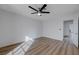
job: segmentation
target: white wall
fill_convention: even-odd
[[[44,21],[43,24],[43,36],[55,39],[62,40],[63,40],[63,26],[62,19],[59,18],[61,17],[55,17],[57,18],[53,18],[49,20]]]
[[[64,20],[72,20],[73,18],[74,22],[73,21],[74,27],[73,25],[74,29],[74,35],[73,42],[78,48],[78,17],[77,16],[79,15],[70,15],[72,16],[68,16],[56,17],[49,20],[43,21],[43,35],[44,37],[48,37],[54,39],[61,40],[62,42],[63,38],[63,24]]]
[[[12,44],[24,41],[26,35],[27,36],[28,36],[34,39],[35,38],[40,37],[42,31],[41,28],[41,24],[40,26],[41,22],[40,21],[32,20],[31,19],[31,18],[26,17],[28,16],[24,17],[19,15],[17,15],[13,13],[7,12],[3,10],[0,10],[0,47],[6,46]]]

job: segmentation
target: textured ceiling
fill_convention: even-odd
[[[43,20],[51,18],[50,19],[53,17],[66,15],[70,15],[74,14],[79,13],[79,5],[75,4],[48,4],[47,8],[46,6],[47,11],[50,11],[52,13],[48,14],[44,14],[41,16],[36,15],[38,14],[30,14],[35,11],[29,8],[28,7],[28,6],[32,6],[37,9],[41,7],[43,5],[41,4],[30,4],[32,5],[28,4],[3,4],[5,5],[0,5],[0,9],[14,13],[15,13],[25,16],[30,17],[34,19]]]

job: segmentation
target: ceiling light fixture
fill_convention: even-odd
[[[37,15],[41,16],[41,12],[40,14],[39,11]]]

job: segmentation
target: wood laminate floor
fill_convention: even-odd
[[[77,48],[71,43],[67,41],[61,41],[47,38],[41,37],[43,38],[39,38],[35,40],[35,41],[25,54],[26,55],[79,55],[79,49]]]
[[[14,44],[4,47],[0,48],[0,55],[5,55],[11,51],[22,43],[21,41],[20,43]]]

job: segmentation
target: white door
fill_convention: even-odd
[[[74,37],[73,34],[74,36],[74,32],[73,27],[74,29],[73,24],[70,24],[69,27],[69,34],[70,32],[69,36],[71,41],[73,41]]]

